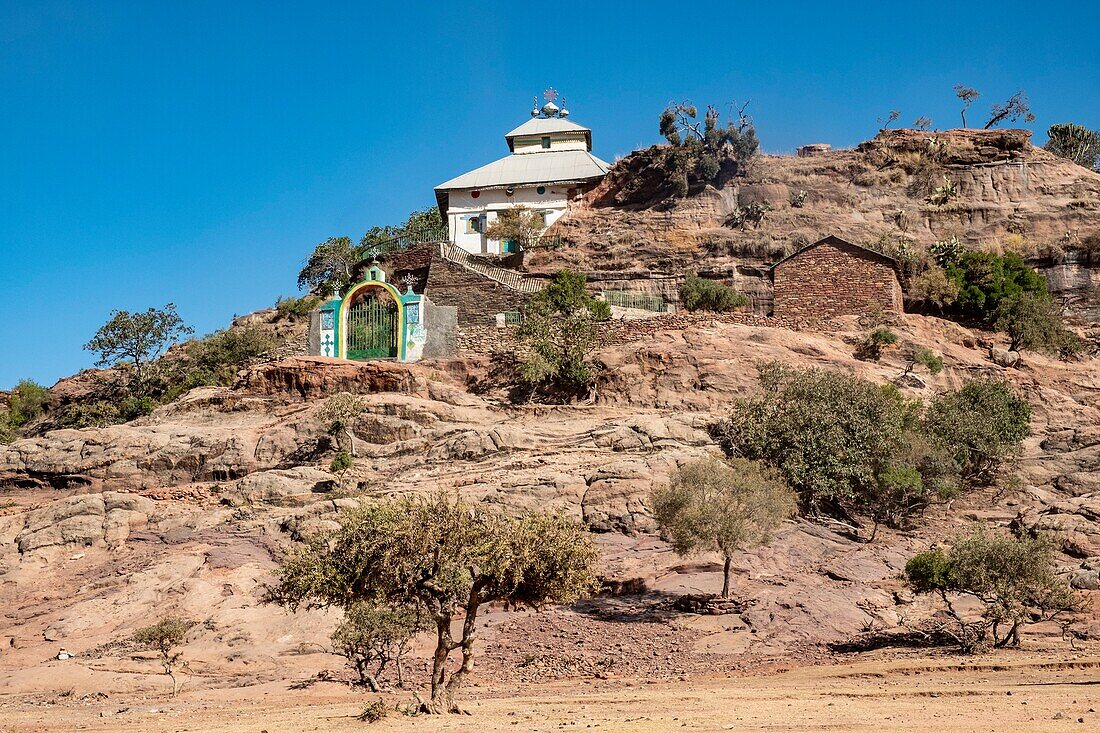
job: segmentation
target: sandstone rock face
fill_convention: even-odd
[[[145,524],[153,510],[154,502],[142,496],[117,492],[74,496],[19,515],[0,518],[0,557],[15,550],[22,554],[50,548],[64,549],[99,546],[115,547],[125,541],[133,530]]]
[[[931,132],[896,130],[852,150],[841,150],[808,157],[757,155],[742,175],[683,199],[670,199],[660,186],[645,183],[656,153],[639,152],[617,163],[603,183],[553,226],[550,234],[562,236],[571,246],[528,253],[524,265],[534,273],[552,273],[565,267],[589,273],[593,279],[621,274],[622,284],[606,289],[658,289],[674,301],[680,278],[693,271],[723,280],[746,293],[755,309],[767,312],[771,288],[766,269],[780,258],[829,234],[863,245],[906,239],[925,244],[957,235],[967,246],[1017,250],[1047,272],[1052,291],[1070,300],[1073,310],[1096,321],[1098,264],[1087,255],[1100,239],[1100,174],[1031,146],[1027,130],[957,130],[935,132],[936,139],[945,144],[944,172],[958,189],[959,197],[940,207],[911,190],[911,177],[892,160],[927,147]],[[728,227],[723,224],[737,207],[766,202],[773,207],[759,226]],[[627,277],[641,270],[654,278],[634,283]],[[799,208],[787,202],[791,194],[807,193]]]

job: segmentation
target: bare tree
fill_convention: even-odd
[[[966,114],[968,109],[977,98],[980,97],[980,92],[973,88],[965,86],[961,84],[955,84],[954,89],[955,93],[958,98],[963,101],[963,107],[961,111],[962,127],[967,128]]]
[[[990,117],[983,129],[989,129],[1006,120],[1015,121],[1022,118],[1027,123],[1033,122],[1035,118],[1030,109],[1028,98],[1024,91],[1020,90],[1009,98],[1005,103],[992,105]]]

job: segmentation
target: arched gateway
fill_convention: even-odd
[[[320,306],[311,319],[309,354],[355,360],[392,359],[399,361],[418,361],[423,355],[428,336],[423,321],[425,309],[432,307],[426,297],[413,292],[411,283],[404,294],[387,281],[385,272],[375,263],[367,271],[365,280],[353,286],[342,296],[337,294]],[[454,313],[446,313],[450,321],[454,320]]]

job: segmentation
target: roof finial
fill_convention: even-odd
[[[550,118],[557,116],[559,112],[559,108],[554,104],[554,100],[558,97],[558,93],[552,86],[544,91],[543,96],[548,101],[541,107],[541,112],[545,117]]]
[[[565,118],[569,116],[569,111],[566,106],[566,99],[562,96],[562,104],[561,109],[558,114],[559,118]]]
[[[531,111],[531,116],[536,118],[539,114],[539,107],[537,99],[537,95],[533,101],[533,107]]]

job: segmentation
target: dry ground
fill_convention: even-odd
[[[107,698],[0,696],[0,733],[20,733],[82,730],[156,733],[201,731],[213,733],[296,733],[303,731],[549,731],[591,729],[646,732],[678,730],[705,731],[935,731],[941,733],[992,731],[1096,731],[1100,722],[1100,648],[1075,652],[1041,653],[1018,652],[976,657],[885,658],[831,666],[816,666],[730,678],[698,677],[663,683],[629,679],[562,681],[520,691],[504,683],[492,688],[472,687],[464,694],[469,715],[414,719],[395,712],[374,726],[355,719],[364,702],[372,697],[337,683],[320,682],[305,689],[291,689],[284,683],[220,690],[186,690],[177,698],[112,696]]]

